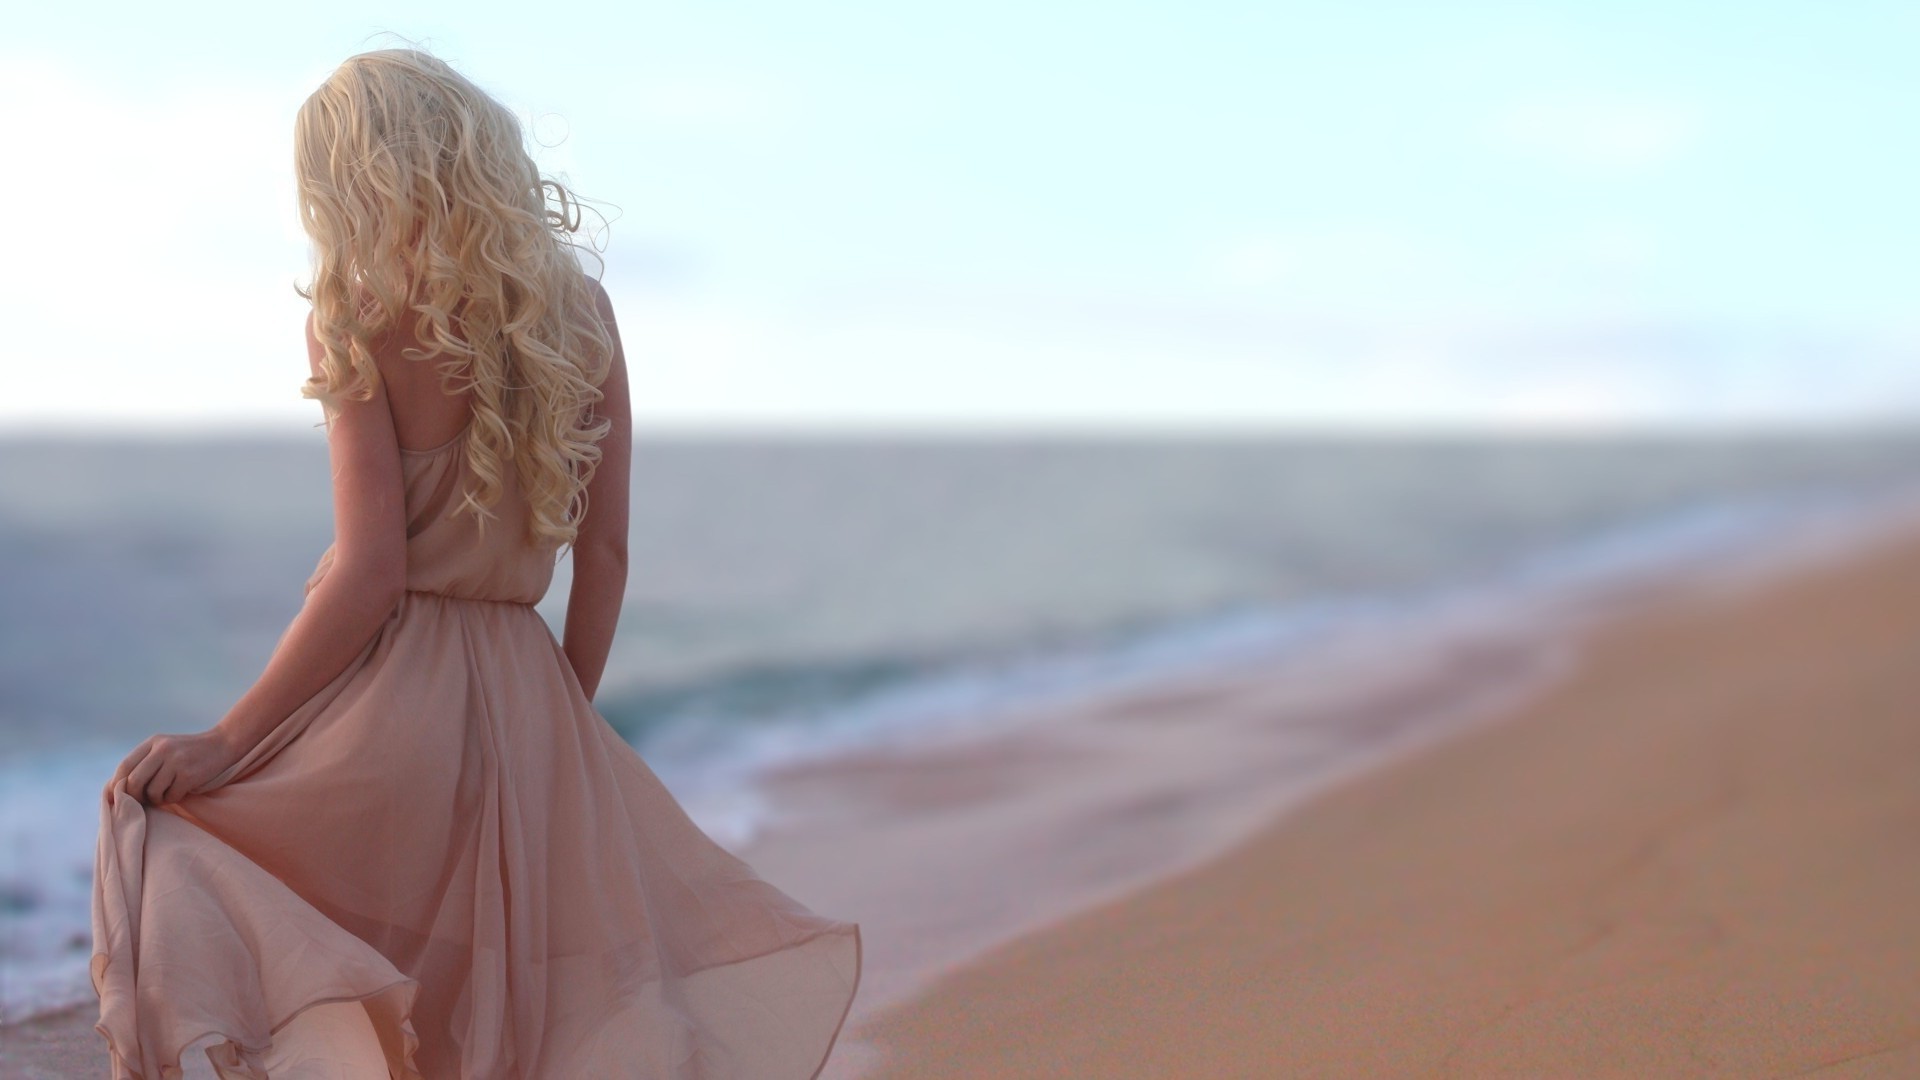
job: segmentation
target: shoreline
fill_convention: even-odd
[[[1535,697],[1329,785],[1205,861],[1006,939],[938,973],[906,998],[865,1010],[851,1032],[861,1077],[1267,1076],[1904,1077],[1920,1075],[1920,866],[1920,792],[1909,767],[1920,755],[1920,526],[1898,514],[1886,526],[1778,560],[1764,554],[1702,580],[1659,583],[1598,614],[1579,634],[1578,662]]]
[[[867,1077],[881,1066],[870,1019],[918,1001],[992,952],[1047,935],[1077,916],[1211,864],[1258,830],[1284,828],[1294,812],[1519,715],[1581,673],[1589,641],[1670,609],[1705,608],[1793,583],[1917,541],[1920,511],[1911,499],[1892,499],[1860,512],[1804,521],[1781,535],[1615,579],[1467,603],[1391,627],[1375,626],[1274,661],[1206,672],[1052,709],[1031,710],[989,736],[800,765],[781,774],[775,789],[786,805],[810,812],[794,829],[746,857],[808,902],[868,921],[872,969],[829,1077]],[[947,998],[938,1010],[949,1017],[968,1004]]]
[[[1297,814],[1500,722],[1578,676],[1585,635],[1645,617],[1644,608],[1709,603],[1716,590],[1784,587],[1831,562],[1909,542],[1911,514],[1896,505],[1877,524],[1853,519],[1807,527],[1814,541],[1751,543],[1714,567],[1715,585],[1690,584],[1669,598],[1680,565],[1570,594],[1547,612],[1536,595],[1516,604],[1467,604],[1455,617],[1363,625],[1270,663],[1220,665],[1056,704],[1013,709],[992,723],[920,744],[868,747],[778,768],[765,775],[768,792],[791,816],[737,851],[768,879],[811,906],[870,926],[869,975],[823,1078],[862,1076],[879,1067],[882,1041],[897,1053],[904,1021],[981,961],[1171,882],[1227,861],[1250,836],[1285,827]],[[2,1026],[4,1077],[83,1075],[99,1055],[91,1001]],[[1822,528],[1839,547],[1822,553]]]

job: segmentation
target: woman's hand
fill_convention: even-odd
[[[144,741],[120,763],[105,791],[121,786],[138,800],[149,805],[175,801],[198,790],[243,756],[245,749],[235,745],[227,733],[217,727],[201,733],[186,735],[154,735]]]

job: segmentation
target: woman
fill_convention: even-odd
[[[176,1077],[183,1052],[201,1042],[221,1077],[421,1077],[438,1080],[670,1077],[817,1077],[842,1027],[862,971],[859,926],[810,912],[707,837],[593,706],[625,589],[630,420],[625,362],[608,296],[577,262],[578,206],[564,186],[539,177],[513,115],[440,60],[404,48],[352,56],[301,107],[295,131],[300,211],[314,251],[305,394],[324,405],[334,482],[335,538],[306,584],[306,598],[256,685],[209,731],[148,738],[106,784],[94,891],[92,972],[115,1078]],[[563,547],[575,560],[563,645],[536,611]]]

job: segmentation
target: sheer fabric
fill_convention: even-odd
[[[204,793],[152,808],[119,791],[104,795],[94,888],[92,972],[116,1080],[177,1078],[183,1050],[216,1036],[205,1052],[220,1077],[281,1080],[286,1076],[517,1080],[623,1077],[806,1079],[818,1076],[849,1011],[862,968],[859,925],[812,912],[702,833],[644,761],[597,713],[535,604],[549,588],[554,558],[522,544],[509,524],[526,508],[511,481],[483,540],[471,517],[451,515],[465,478],[464,439],[432,452],[403,452],[408,514],[408,593],[362,654]],[[332,564],[328,548],[306,585],[309,593]]]

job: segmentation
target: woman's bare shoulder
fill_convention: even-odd
[[[612,316],[611,300],[601,280],[582,270],[581,275],[595,301],[603,316],[608,318]]]

